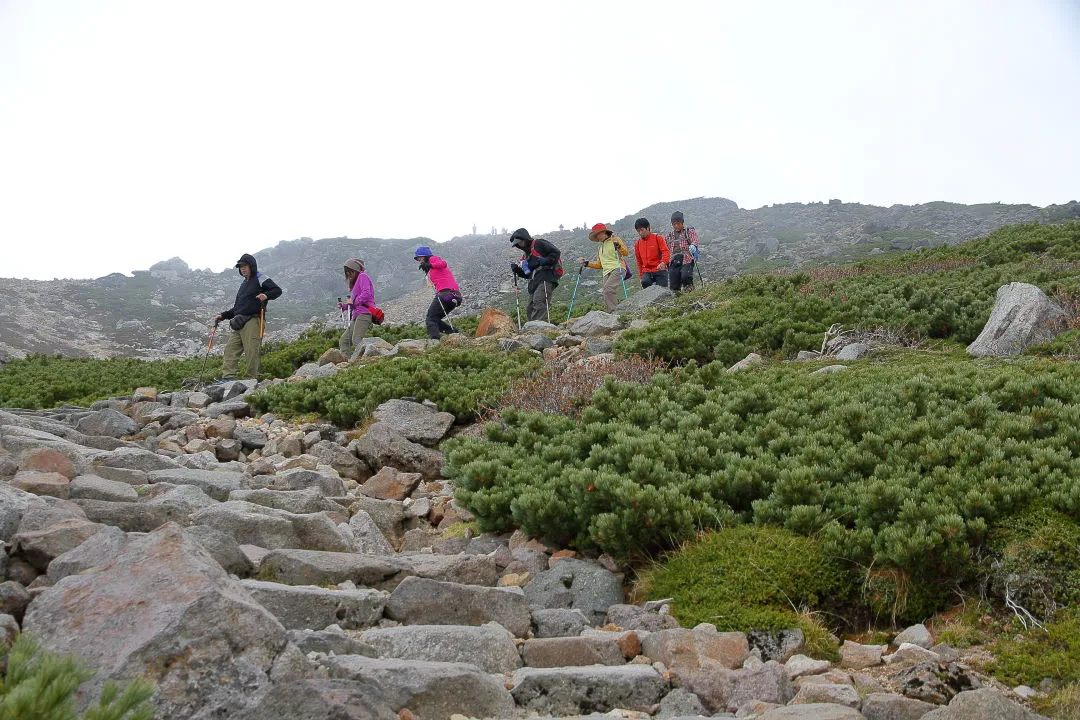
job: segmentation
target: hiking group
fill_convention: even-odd
[[[226,343],[220,382],[235,379],[241,355],[247,358],[247,378],[258,378],[267,302],[280,297],[282,291],[272,279],[258,271],[255,257],[245,253],[234,266],[243,279],[232,307],[216,315],[206,354],[210,353],[218,323],[227,319],[233,332]],[[642,289],[658,284],[677,292],[693,289],[694,268],[699,257],[697,232],[686,225],[682,211],[671,215],[672,231],[665,237],[653,232],[646,217],[634,222],[639,239],[633,248]],[[522,259],[511,263],[516,296],[519,277],[528,280],[527,320],[550,320],[550,300],[564,273],[559,248],[543,238],[533,238],[525,228],[518,228],[510,237],[511,245],[523,253]],[[352,361],[364,353],[364,340],[373,324],[382,324],[384,314],[375,304],[375,287],[361,259],[349,258],[342,268],[351,297],[337,303],[346,325],[339,341],[339,350]],[[630,253],[625,241],[601,223],[593,226],[587,237],[599,245],[595,259],[579,258],[578,284],[585,267],[602,270],[602,294],[606,311],[613,313],[620,299],[628,297],[626,282],[632,275],[627,259]],[[437,340],[444,334],[458,333],[447,317],[463,302],[461,291],[445,260],[434,254],[429,246],[420,246],[413,255],[435,295],[424,316],[428,337]]]

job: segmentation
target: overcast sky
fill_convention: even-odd
[[[430,237],[438,242],[479,229],[526,227],[537,234],[558,227],[613,220],[656,202],[703,196],[725,196],[745,207],[836,199],[884,205],[933,201],[1052,204],[1080,198],[1080,0],[780,2],[659,1],[429,2],[165,0],[0,0],[0,277],[91,277],[140,269],[177,254],[194,267],[225,268],[240,255],[298,237]]]

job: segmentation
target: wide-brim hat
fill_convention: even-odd
[[[601,242],[614,234],[613,232],[606,227],[604,223],[599,223],[594,225],[588,236],[589,240],[595,242]],[[602,233],[607,233],[607,236],[603,238],[598,237]]]

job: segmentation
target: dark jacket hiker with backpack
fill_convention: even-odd
[[[524,257],[517,263],[511,263],[511,269],[517,276],[529,279],[528,288],[530,299],[527,309],[528,320],[550,320],[550,303],[551,297],[563,273],[561,262],[561,253],[557,247],[542,238],[533,239],[525,228],[518,228],[511,236],[511,245],[523,251]]]
[[[233,331],[226,344],[222,368],[222,379],[232,379],[236,375],[241,354],[247,357],[247,377],[258,379],[261,344],[265,319],[265,306],[268,301],[280,297],[282,291],[271,278],[258,271],[256,260],[251,254],[243,254],[235,266],[244,280],[237,292],[233,307],[217,315],[214,320],[215,324],[222,320],[229,320],[230,327]]]

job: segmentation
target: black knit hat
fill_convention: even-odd
[[[532,238],[528,231],[524,228],[519,228],[511,235],[510,239],[511,245],[516,244],[518,240],[523,240],[527,243],[532,241]]]
[[[680,211],[675,211],[671,216],[671,223],[680,222],[684,222],[684,214]]]
[[[650,224],[647,218],[642,217],[636,220],[634,226],[635,230],[644,229],[651,229]]]

